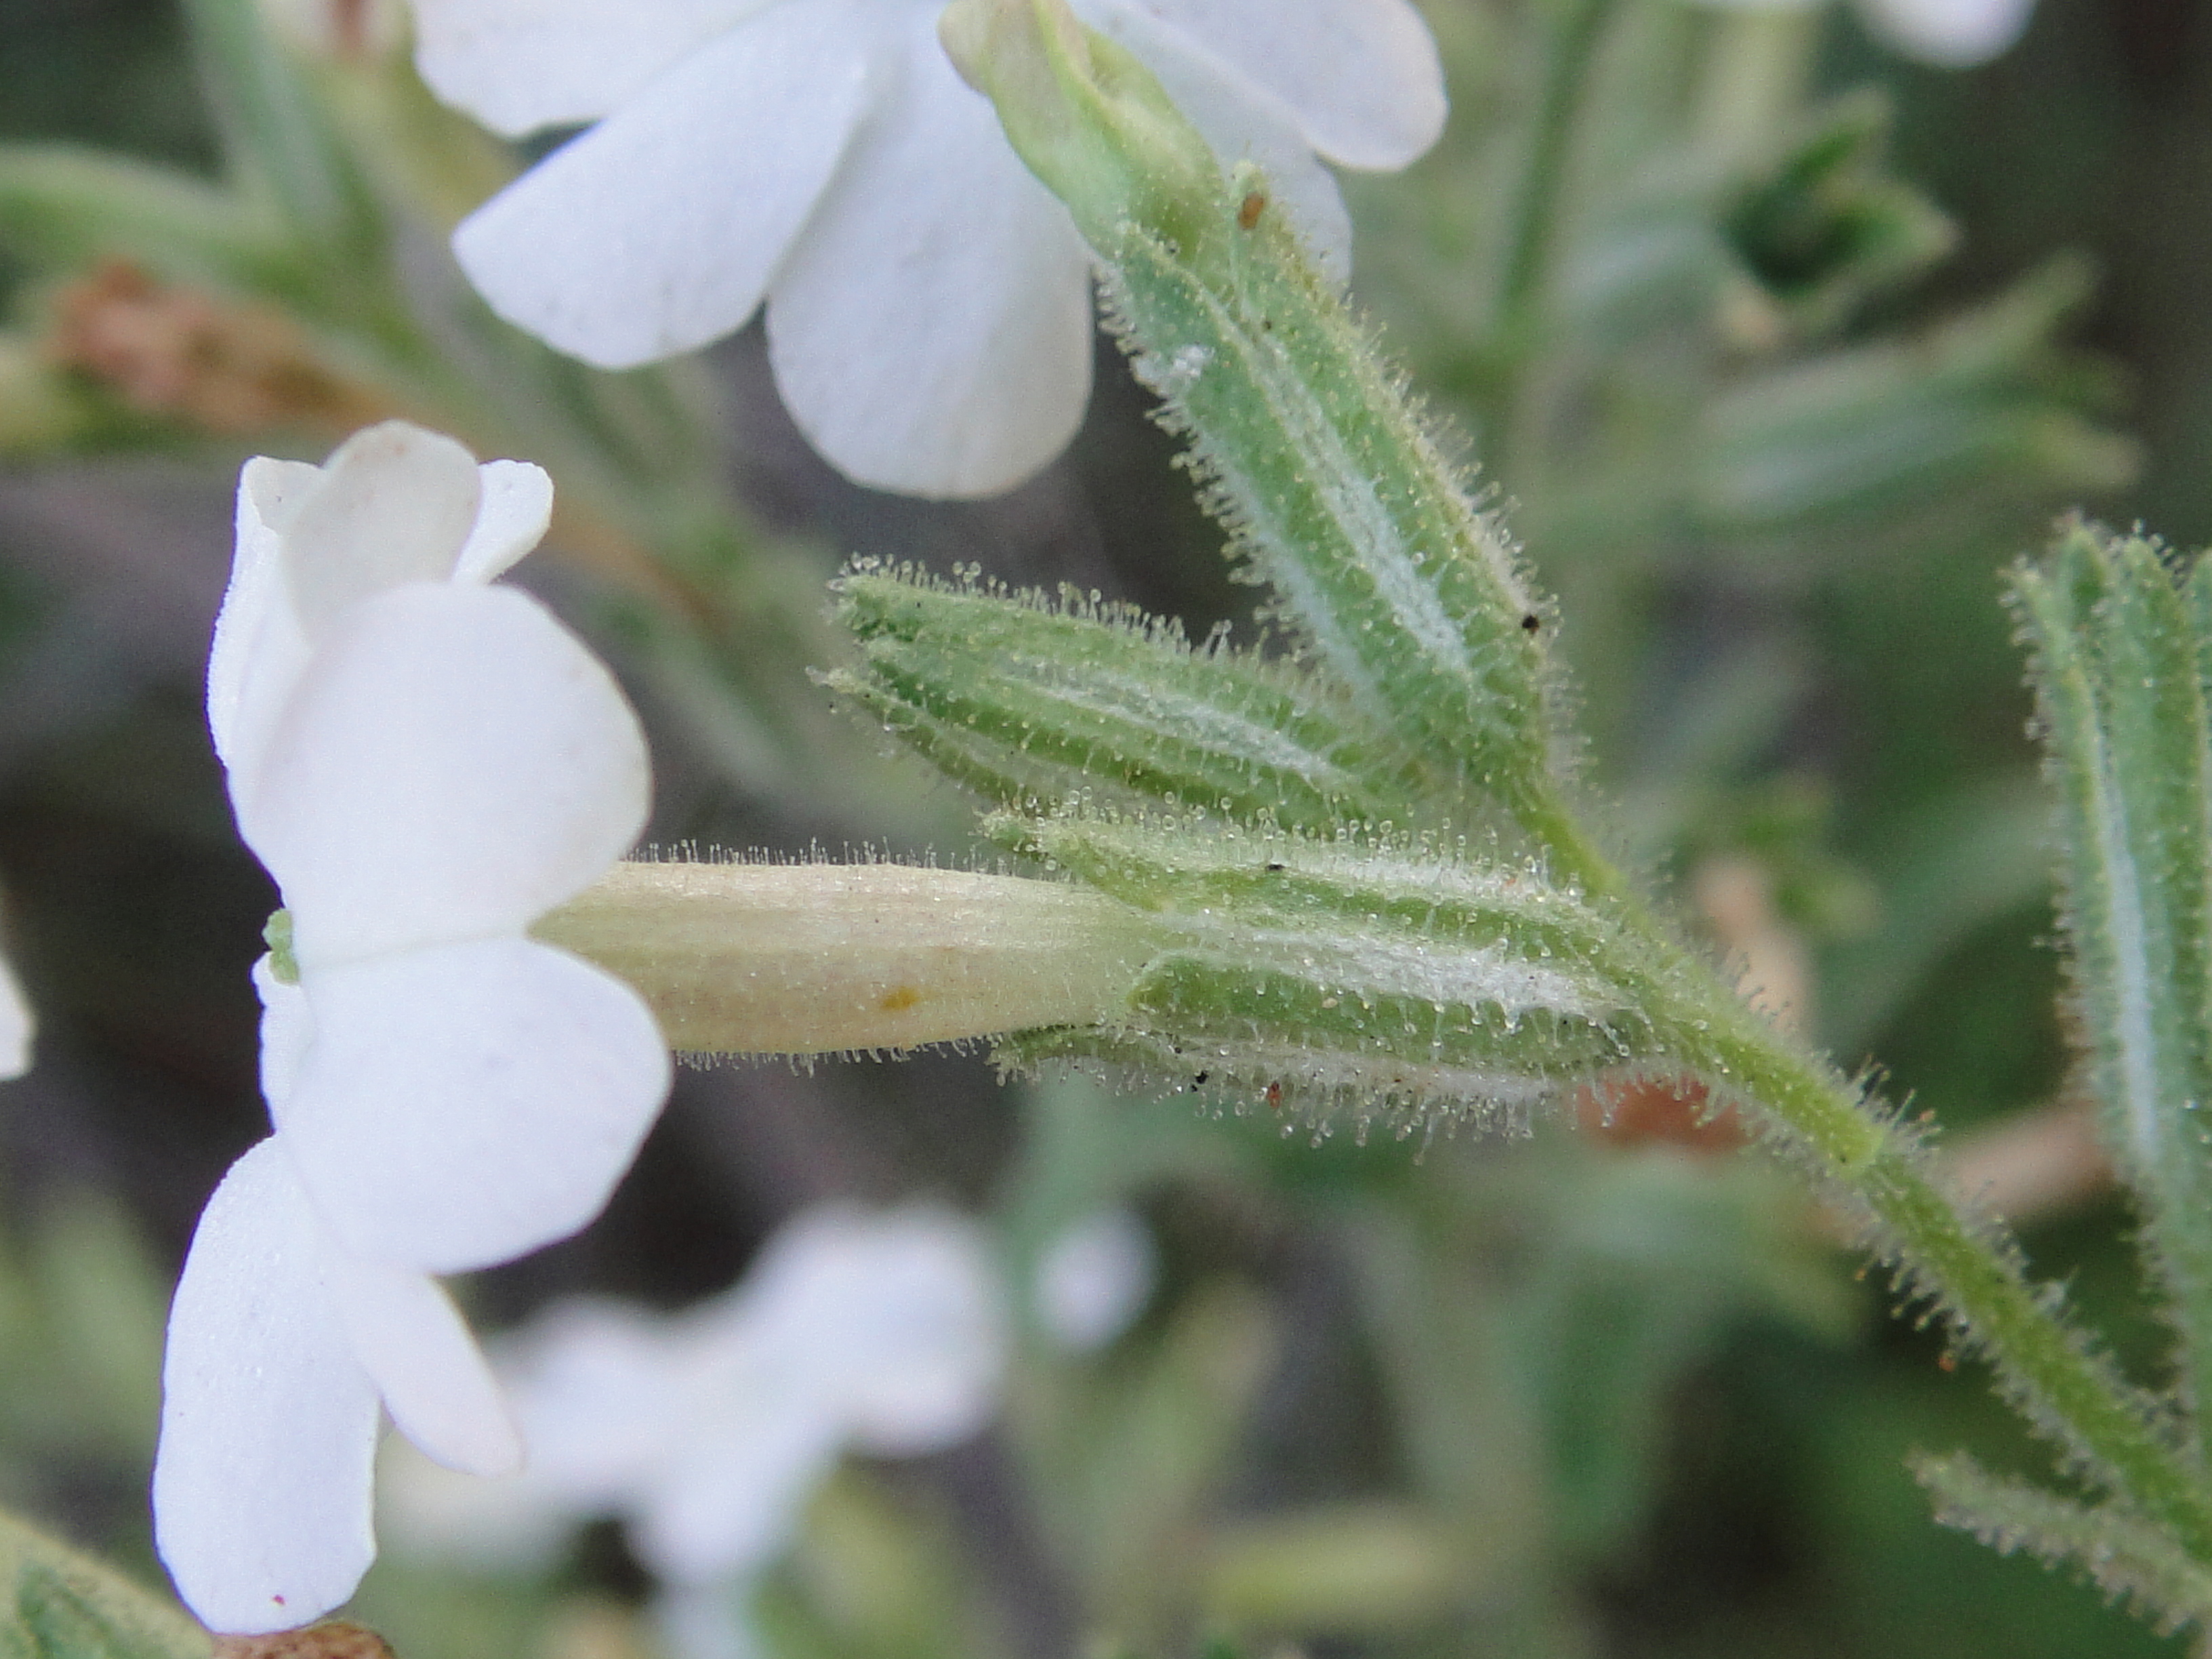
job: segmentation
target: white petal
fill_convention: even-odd
[[[516,932],[590,883],[631,843],[644,823],[649,786],[644,742],[633,714],[605,668],[536,601],[514,589],[412,584],[354,607],[316,654],[270,739],[252,794],[239,803],[241,829],[284,890],[302,973],[323,963],[433,942]]]
[[[981,1429],[994,1413],[1006,1355],[1005,1320],[987,1246],[975,1224],[941,1207],[918,1206],[876,1217],[826,1206],[787,1225],[769,1246],[748,1281],[750,1334],[763,1352],[796,1378],[791,1392],[836,1413],[868,1449],[886,1455],[914,1455],[959,1443]]]
[[[307,1624],[345,1601],[374,1557],[370,1478],[379,1419],[376,1395],[329,1299],[317,1230],[306,1200],[275,1142],[265,1140],[240,1160],[211,1199],[199,1224],[172,1309],[153,1498],[157,1545],[185,1600],[210,1628],[228,1633],[259,1633]]]
[[[629,1304],[596,1298],[580,1298],[556,1304],[501,1346],[500,1367],[526,1437],[529,1478],[546,1501],[580,1518],[624,1507],[672,1458],[680,1456],[693,1421],[683,1394],[684,1362],[668,1322]]]
[[[0,957],[0,1080],[20,1076],[29,1069],[36,1021],[12,965]]]
[[[1060,453],[1079,424],[1089,394],[1092,344],[1087,252],[1065,212],[1011,151],[988,103],[957,77],[934,38],[931,13],[921,10],[872,120],[771,287],[767,329],[776,385],[796,422],[819,452],[858,483],[922,496],[963,497],[995,494],[1024,481]]]
[[[330,1282],[357,1357],[368,1370],[398,1429],[428,1455],[450,1468],[483,1477],[513,1474],[521,1467],[522,1444],[487,1364],[450,1297],[428,1275],[333,1251]]]
[[[481,501],[476,521],[453,565],[453,580],[486,584],[506,572],[537,546],[550,524],[554,492],[550,477],[539,467],[520,461],[495,460],[480,466]]]
[[[1935,66],[1962,70],[1989,61],[2009,49],[2027,30],[2034,0],[1862,0],[1861,12],[1870,30],[1899,52]]]
[[[470,278],[499,314],[561,349],[605,368],[629,368],[695,348],[736,330],[748,319],[837,163],[863,102],[872,25],[844,0],[776,5],[687,58],[608,119],[556,152],[468,218],[454,234],[453,250]]]
[[[447,580],[477,517],[481,492],[477,465],[471,453],[453,439],[394,420],[357,432],[331,455],[315,487],[304,497],[283,536],[283,566],[301,623],[316,645],[349,607],[406,582]]]
[[[758,1571],[781,1553],[807,1501],[836,1463],[841,1427],[831,1416],[805,1402],[783,1397],[775,1410],[748,1409],[733,1400],[729,1415],[708,1421],[634,1508],[630,1537],[640,1559],[660,1577],[675,1583],[705,1584]]]
[[[1205,137],[1225,167],[1240,161],[1255,162],[1267,173],[1275,210],[1288,212],[1326,274],[1340,284],[1350,277],[1351,222],[1333,174],[1319,162],[1293,112],[1277,95],[1236,75],[1188,37],[1158,22],[1140,8],[1127,7],[1108,16],[1107,28],[1151,68],[1170,95]]]
[[[264,956],[254,963],[251,975],[264,1008],[260,1030],[259,1083],[273,1116],[279,1117],[296,1089],[298,1078],[313,1036],[313,1018],[305,994],[297,985],[277,981],[269,957]]]
[[[315,971],[304,979],[315,1031],[295,1095],[278,1112],[279,1130],[323,1217],[345,1246],[363,1255],[442,1274],[511,1259],[576,1231],[598,1213],[657,1112],[670,1082],[670,1057],[650,1014],[629,988],[562,951],[511,938],[431,948]]]
[[[1151,1294],[1157,1272],[1157,1255],[1150,1232],[1132,1210],[1117,1208],[1102,1212],[1065,1231],[1045,1251],[1036,1269],[1035,1294],[1038,1315],[1046,1331],[1065,1347],[1081,1353],[1101,1348],[1122,1334],[1142,1310]]]
[[[1449,108],[1440,61],[1431,35],[1408,0],[1079,0],[1077,9],[1110,28],[1115,13],[1146,14],[1168,24],[1289,106],[1313,148],[1333,161],[1356,168],[1395,170],[1425,153],[1440,134]]]
[[[602,0],[415,0],[417,70],[437,95],[506,136],[517,137],[544,126],[582,122],[606,115],[672,64],[760,8],[766,0],[628,0],[616,7]]]
[[[886,1218],[875,1269],[855,1295],[847,1317],[873,1326],[855,1349],[875,1362],[856,1367],[846,1401],[855,1443],[874,1455],[902,1457],[924,1455],[960,1443],[981,1431],[996,1413],[1007,1354],[1005,1313],[988,1250],[977,1229],[948,1212],[920,1211]]]
[[[293,609],[282,565],[283,533],[321,477],[320,468],[259,456],[246,462],[241,471],[236,501],[236,539],[231,577],[215,627],[207,675],[209,724],[217,754],[231,773],[234,794],[258,763],[260,748],[307,657],[308,647]]]

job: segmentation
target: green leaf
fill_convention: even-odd
[[[2185,1396],[2202,1407],[2212,1392],[2212,1151],[2201,1115],[2212,1106],[2212,732],[2201,665],[2208,643],[2159,544],[2076,525],[2065,532],[2045,565],[2016,570],[2012,586],[2059,799],[2064,923],[2073,993],[2091,1076],[2103,1105],[2107,1142],[2143,1202],[2147,1245],[2174,1297]]]
[[[1886,99],[1862,94],[1846,98],[1816,116],[1814,125],[1768,173],[1742,190],[1724,211],[1723,227],[1729,246],[1760,284],[1808,332],[1838,325],[1866,301],[1900,285],[1950,253],[1957,240],[1950,221],[1922,194],[1883,171],[1892,115]]]
[[[249,209],[235,194],[173,170],[64,145],[0,145],[0,238],[14,253],[42,267],[65,270],[115,255],[127,258],[172,279],[254,290],[295,262],[275,222]]]
[[[270,31],[258,0],[186,0],[185,10],[221,129],[231,171],[240,183],[263,196],[300,240],[318,250],[333,272],[381,270],[386,250],[386,226],[369,181],[353,158],[296,55]]]
[[[1054,806],[1082,799],[1138,805],[1194,806],[1321,831],[1346,821],[1407,823],[1419,812],[1417,794],[1384,783],[1408,764],[1394,745],[1310,676],[1212,644],[1194,649],[1175,627],[1064,593],[1060,603],[933,582],[911,571],[863,566],[835,583],[840,617],[860,642],[865,669],[828,675],[826,682],[951,775],[1004,807]]]
[[[2031,1486],[1991,1475],[1965,1454],[1916,1459],[1912,1471],[1935,1499],[1938,1523],[1970,1532],[2003,1554],[2026,1551],[2051,1567],[2071,1569],[2170,1632],[2190,1625],[2212,1630],[2212,1570],[2175,1546],[2167,1534],[2118,1504],[2092,1506]]]
[[[169,1602],[131,1583],[102,1564],[48,1538],[13,1517],[0,1514],[0,1583],[9,1586],[11,1602],[0,1626],[0,1654],[9,1659],[208,1659],[211,1639],[198,1624]]]
[[[2014,510],[2022,487],[2059,497],[2110,490],[2132,480],[2140,464],[2137,446],[2094,422],[2108,396],[2098,376],[2052,345],[2053,333],[2085,301],[2092,283],[2078,263],[2056,261],[2005,295],[1915,339],[1884,338],[1841,348],[1744,381],[1713,402],[1692,506],[1717,535],[1787,535],[1797,542],[1825,520],[1855,524],[1957,501],[1968,491],[2002,492],[1991,507]]]
[[[1440,793],[1492,798],[1520,817],[1550,791],[1544,608],[1525,580],[1517,554],[1494,514],[1479,510],[1341,301],[1310,264],[1290,228],[1263,210],[1227,280],[1189,264],[1163,243],[1133,234],[1108,276],[1109,301],[1139,377],[1164,399],[1164,423],[1191,438],[1193,463],[1249,574],[1275,590],[1274,616],[1364,706],[1429,761]],[[1226,191],[1218,204],[1225,222],[1242,223]],[[1249,175],[1247,194],[1265,199],[1264,181]]]
[[[1158,1327],[1133,1337],[1112,1365],[1085,1372],[1030,1371],[1011,1405],[1012,1429],[1033,1474],[1032,1485],[1052,1545],[1100,1621],[1142,1650],[1162,1651],[1164,1635],[1187,1621],[1205,1566],[1191,1543],[1218,1509],[1246,1443],[1253,1405],[1278,1363],[1283,1332],[1275,1306],[1252,1286],[1214,1277],[1184,1292]]]

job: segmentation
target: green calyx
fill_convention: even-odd
[[[1063,0],[954,0],[939,19],[939,35],[960,74],[995,103],[1010,140],[1023,160],[1066,204],[1085,237],[1097,246],[1119,238],[1127,226],[1164,237],[1194,257],[1219,237],[1211,209],[1219,175],[1212,150],[1140,63],[1122,47],[1084,27]]]
[[[1471,859],[1463,847],[1351,836],[1323,839],[1206,819],[1119,818],[1068,812],[1042,820],[1000,814],[986,825],[1000,843],[1066,872],[1156,919],[1164,943],[1139,975],[1120,1019],[1085,1029],[1030,1033],[1000,1046],[1001,1059],[1018,1064],[1069,1059],[1133,1074],[1152,1086],[1254,1097],[1319,1121],[1347,1112],[1362,1130],[1378,1120],[1398,1130],[1504,1115],[1511,1122],[1563,1086],[1678,1048],[1647,1012],[1652,975],[1666,970],[1603,915],[1550,884],[1534,866]]]

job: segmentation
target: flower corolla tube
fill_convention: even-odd
[[[537,544],[550,515],[550,483],[535,466],[476,461],[453,441],[395,422],[355,435],[321,467],[259,458],[240,477],[236,557],[209,662],[209,720],[241,835],[276,880],[285,903],[255,977],[264,1003],[261,1077],[273,1133],[241,1158],[209,1200],[171,1310],[154,1501],[157,1545],[185,1600],[213,1630],[252,1634],[301,1626],[347,1599],[374,1555],[371,1470],[381,1409],[428,1455],[462,1469],[511,1469],[520,1446],[487,1365],[434,1276],[506,1261],[578,1230],[602,1207],[666,1094],[671,1060],[650,1012],[629,987],[526,932],[617,860],[642,828],[650,790],[645,746],[634,715],[605,669],[533,599],[492,581]]]
[[[629,368],[700,346],[739,328],[765,301],[769,356],[785,404],[815,448],[857,482],[923,496],[970,497],[1007,489],[1050,461],[1074,433],[1088,398],[1092,349],[1086,250],[1066,215],[1012,153],[988,102],[955,74],[934,33],[943,0],[648,0],[614,8],[567,0],[415,0],[421,72],[439,95],[509,137],[574,123],[596,122],[465,221],[453,240],[462,267],[498,313],[561,349],[605,368]],[[1225,162],[1257,161],[1328,265],[1345,270],[1350,229],[1334,181],[1317,157],[1363,170],[1402,167],[1441,131],[1446,104],[1435,46],[1410,0],[1074,0],[1080,15],[1142,58]]]
[[[671,1318],[604,1299],[559,1304],[501,1346],[499,1370],[532,1450],[528,1468],[503,1481],[465,1481],[411,1459],[392,1461],[385,1483],[398,1529],[422,1547],[511,1564],[550,1552],[564,1527],[604,1515],[623,1517],[636,1555],[693,1614],[731,1598],[682,1596],[744,1585],[780,1555],[808,1500],[847,1449],[884,1457],[916,1456],[954,1446],[979,1432],[997,1412],[1008,1345],[1005,1299],[981,1230],[953,1212],[922,1204],[874,1214],[834,1204],[810,1211],[783,1228],[738,1286]]]

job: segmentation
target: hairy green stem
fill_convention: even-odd
[[[1816,1159],[1827,1177],[1863,1205],[1874,1223],[1874,1244],[1894,1255],[1917,1288],[1932,1296],[1960,1334],[1992,1361],[2002,1386],[2032,1423],[2201,1561],[2212,1561],[2212,1497],[2179,1450],[2133,1400],[2129,1385],[2060,1317],[2051,1292],[2030,1285],[2015,1255],[1972,1221],[1939,1186],[1908,1133],[1876,1117],[1858,1092],[1824,1064],[1796,1050],[1767,1023],[1702,969],[1692,995],[1707,1001],[1686,1023],[1705,1027],[1707,1066],[1730,1090],[1771,1113]]]

